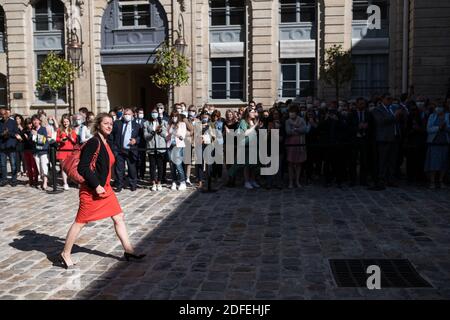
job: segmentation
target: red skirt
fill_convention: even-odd
[[[79,207],[76,219],[76,223],[86,223],[114,216],[123,212],[115,194],[110,184],[111,174],[112,167],[115,161],[114,155],[108,145],[109,144],[105,144],[110,160],[110,168],[104,188],[106,193],[99,195],[93,190],[88,187],[86,183],[83,183],[80,187],[79,195],[80,201]]]
[[[120,205],[116,196],[112,188],[109,184],[105,186],[105,193],[101,195],[96,194],[95,190],[90,189],[84,184],[81,185],[79,193],[80,202],[78,211],[75,222],[80,223],[86,223],[114,216],[122,212]]]

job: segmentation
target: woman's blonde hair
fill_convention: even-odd
[[[63,131],[67,133],[67,134],[71,134],[72,130],[72,125],[70,120],[70,116],[67,114],[63,114],[61,118],[60,127],[61,131]],[[69,122],[69,125],[67,129],[67,131],[64,127],[64,120],[66,120],[66,118]]]
[[[109,118],[112,120],[113,120],[112,116],[109,115],[109,113],[101,113],[97,115],[94,121],[92,128],[93,131],[92,134],[98,134],[99,132],[100,125],[104,118],[108,117]]]

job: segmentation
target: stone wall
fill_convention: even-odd
[[[412,10],[413,23],[410,28],[412,41],[411,46],[412,52],[410,64],[410,80],[415,89],[415,94],[423,94],[435,97],[444,97],[448,90],[450,74],[450,1],[442,0],[412,0]]]

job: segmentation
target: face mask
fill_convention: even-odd
[[[416,103],[417,107],[422,108],[424,107],[425,103],[421,101],[419,101]]]
[[[79,119],[75,121],[76,125],[79,126],[82,124],[82,120]]]
[[[177,109],[175,110],[179,113],[182,113],[182,109]]]
[[[138,115],[139,119],[143,119],[144,118],[144,114],[143,113],[139,113]]]
[[[289,110],[285,107],[282,107],[281,110],[282,113],[285,113]]]
[[[303,118],[305,115],[305,111],[301,111],[300,114]]]
[[[49,125],[54,125],[54,121],[53,120],[49,120],[48,124],[49,122]]]
[[[156,112],[152,112],[151,115],[153,119],[157,119],[158,117],[158,113]]]
[[[196,116],[196,112],[190,111],[189,113],[189,117],[192,118],[194,118]]]
[[[180,113],[186,117],[188,117],[188,112],[187,111],[184,111]]]
[[[158,109],[158,113],[161,114],[165,113],[164,112],[164,109]]]
[[[114,122],[115,120],[116,122],[117,118],[116,116],[112,116]]]
[[[208,120],[210,119],[206,118],[202,118],[202,123],[204,124],[208,123]]]
[[[117,117],[120,118],[122,117],[123,113],[124,112],[119,112],[121,111],[117,112]]]
[[[438,107],[435,109],[437,113],[444,113],[444,108],[442,107]]]
[[[131,115],[124,115],[124,120],[127,122],[131,121],[132,117]]]
[[[177,117],[173,117],[172,119],[173,123],[177,123],[178,122],[178,118]]]
[[[297,115],[295,112],[291,112],[290,111],[289,116],[291,119],[294,119],[298,116]]]

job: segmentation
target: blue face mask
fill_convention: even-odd
[[[394,112],[398,110],[400,106],[398,106],[400,105],[395,103],[391,105],[391,108],[393,111]]]
[[[203,124],[204,124],[208,123],[209,119],[207,118],[202,118],[202,120],[201,120]]]
[[[152,112],[151,115],[153,119],[157,119],[159,114],[156,112]]]
[[[442,107],[438,107],[434,110],[438,113],[443,113],[444,112],[444,108]]]
[[[283,113],[287,113],[288,109],[289,108],[284,107],[282,108],[281,109],[282,114]]]
[[[123,113],[124,112],[119,112],[121,111],[117,112],[117,117],[120,118],[122,117]]]

